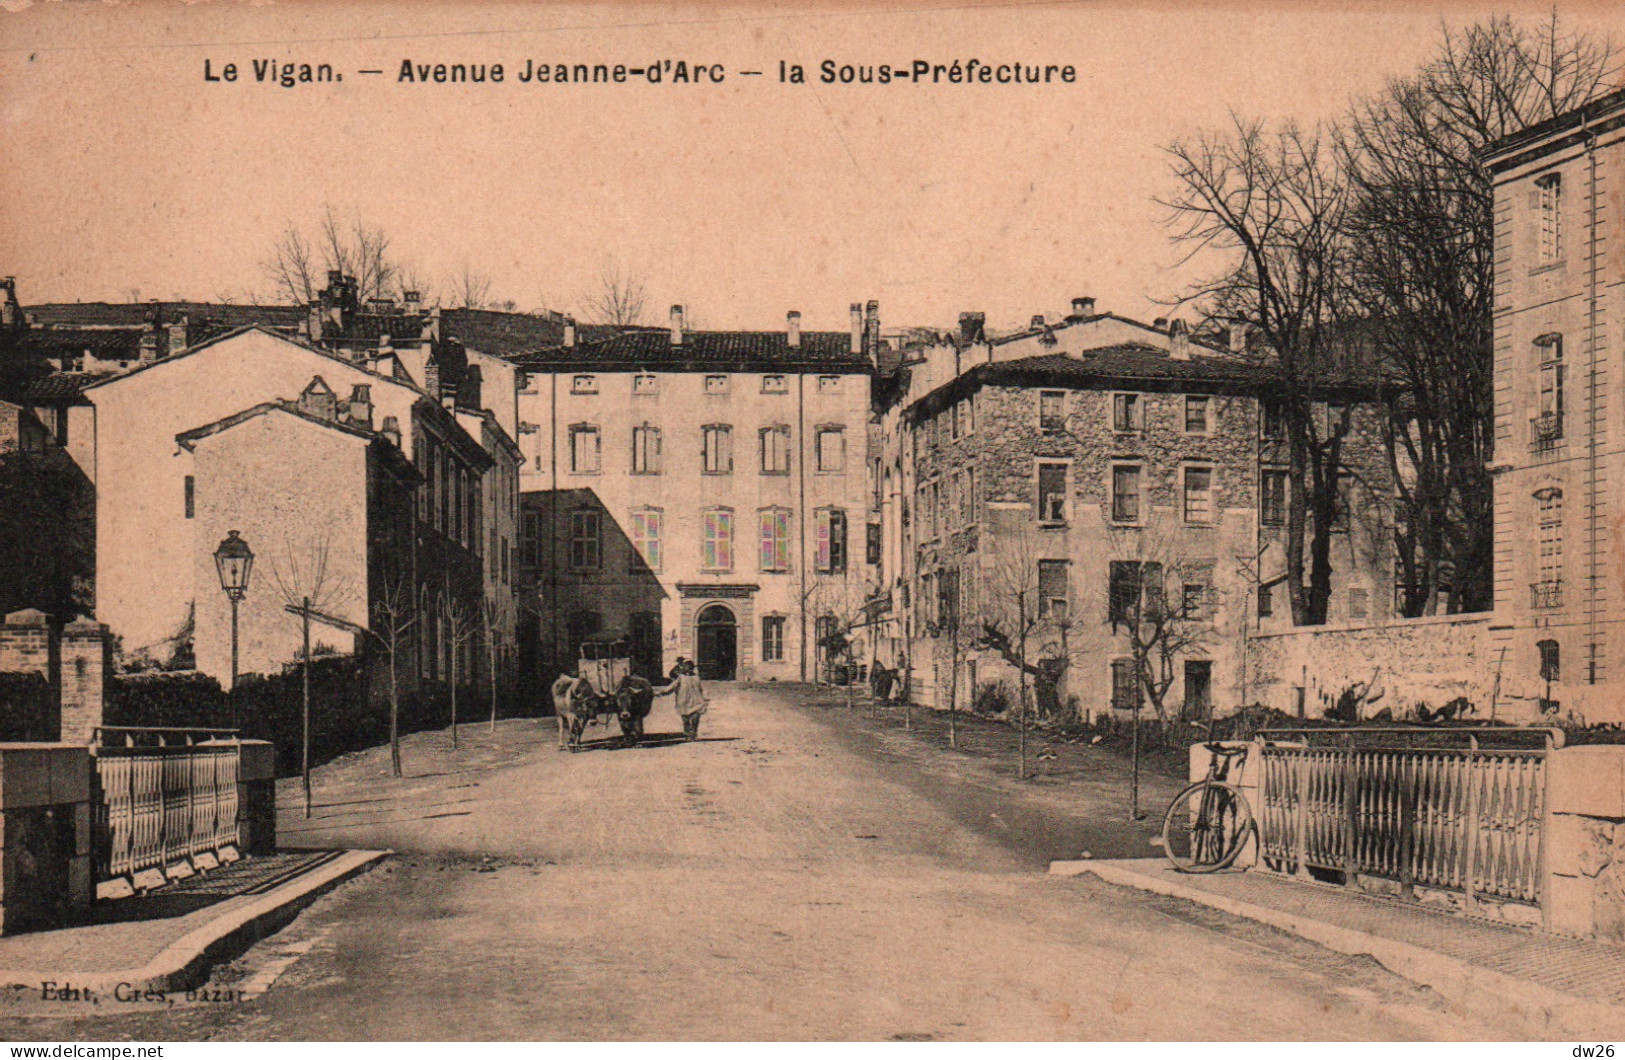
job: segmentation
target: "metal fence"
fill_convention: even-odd
[[[1408,895],[1417,886],[1460,892],[1470,905],[1481,897],[1544,907],[1547,752],[1562,741],[1558,730],[1477,730],[1360,729],[1334,732],[1307,730],[1263,732],[1259,825],[1260,859],[1267,868],[1306,876],[1316,869],[1341,873],[1348,884],[1361,874],[1396,881]],[[1481,746],[1490,741],[1524,746]]]
[[[178,861],[238,844],[238,783],[240,752],[235,730],[174,729],[137,729],[105,727],[97,729],[94,750],[98,791],[93,803],[97,817],[95,858],[98,880],[130,875],[151,868],[165,869]]]

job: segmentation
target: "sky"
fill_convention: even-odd
[[[312,230],[325,209],[383,227],[400,258],[443,289],[464,265],[492,280],[490,296],[529,308],[577,309],[610,262],[644,282],[654,324],[677,302],[704,328],[778,328],[795,308],[809,329],[845,329],[848,303],[878,299],[885,325],[951,326],[961,311],[984,311],[994,325],[1065,312],[1076,295],[1128,316],[1160,316],[1191,280],[1156,198],[1172,192],[1163,145],[1241,114],[1312,122],[1338,116],[1352,99],[1414,69],[1438,43],[1441,28],[1506,10],[1467,3],[858,3],[524,4],[139,2],[116,5],[0,1],[0,274],[16,275],[23,302],[270,298],[263,259],[290,222]],[[855,65],[978,62],[1074,66],[1073,84],[818,84],[823,60]],[[723,83],[586,85],[520,83],[525,63],[721,63]],[[401,62],[504,64],[503,84],[423,84],[398,80]],[[252,60],[330,64],[343,81],[286,88],[254,81]],[[1574,24],[1624,35],[1625,18],[1603,5],[1563,8]],[[780,84],[779,62],[802,64],[808,84]],[[234,61],[239,80],[205,81],[205,62],[215,76]]]

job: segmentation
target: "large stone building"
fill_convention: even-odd
[[[560,343],[514,359],[521,372],[518,439],[525,456],[521,568],[533,590],[531,623],[542,672],[572,664],[581,638],[600,629],[619,629],[630,636],[637,666],[647,674],[664,673],[679,655],[697,660],[704,678],[797,681],[815,676],[822,633],[855,625],[869,588],[879,538],[868,470],[870,383],[879,320],[854,308],[852,333],[801,331],[798,312],[778,332],[694,331],[684,326],[682,307],[672,307],[669,329],[636,329],[596,341],[568,330]]]
[[[1505,708],[1531,716],[1561,713],[1594,722],[1625,721],[1625,542],[1621,491],[1625,486],[1625,371],[1621,370],[1625,315],[1625,92],[1621,90],[1501,141],[1483,155],[1495,188],[1495,615],[1488,634]]]
[[[1016,680],[989,637],[1007,636],[1015,652],[1060,681],[1039,681],[1054,706],[1089,717],[1153,703],[1198,717],[1253,701],[1257,677],[1246,672],[1245,635],[1290,624],[1283,539],[1289,492],[1284,437],[1267,364],[1256,353],[1195,341],[1179,322],[1146,324],[1095,311],[1092,299],[1077,299],[1069,316],[998,337],[987,335],[978,314],[963,316],[960,333],[910,351],[893,386],[882,472],[890,601],[881,661],[909,666],[919,699],[940,705],[988,694],[1014,697]],[[1332,549],[1331,619],[1381,619],[1392,612],[1393,579],[1379,410],[1358,386],[1327,386],[1316,408],[1323,430],[1343,431],[1346,491]]]
[[[226,530],[238,530],[257,553],[255,580],[241,606],[240,673],[272,671],[296,657],[298,630],[282,608],[309,593],[315,607],[352,624],[372,625],[386,593],[403,597],[416,624],[411,639],[416,677],[448,680],[456,647],[458,676],[484,673],[478,638],[452,638],[453,619],[482,625],[487,600],[496,600],[493,635],[512,619],[509,551],[517,521],[518,451],[491,414],[457,409],[452,399],[424,389],[386,356],[355,360],[255,326],[202,343],[85,387],[94,414],[97,523],[96,616],[120,638],[124,651],[165,658],[190,639],[199,668],[230,681],[227,606],[213,567],[212,553]],[[357,648],[350,636],[328,629],[322,637],[343,651]]]

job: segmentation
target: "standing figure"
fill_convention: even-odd
[[[698,739],[700,718],[707,710],[706,696],[694,663],[684,659],[675,670],[675,676],[671,683],[655,691],[655,696],[675,695],[675,705],[682,719],[685,738],[690,741]]]

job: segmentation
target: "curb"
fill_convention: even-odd
[[[1541,1029],[1572,1038],[1575,1033],[1616,1037],[1625,1034],[1625,1011],[1608,1003],[1578,997],[1415,945],[1191,887],[1174,880],[1142,873],[1123,863],[1084,861],[1052,861],[1048,874],[1055,876],[1095,875],[1105,882],[1177,898],[1268,925],[1346,955],[1368,956],[1396,974],[1438,992],[1456,1009],[1498,1023],[1509,1017],[1535,1022]]]
[[[120,984],[157,991],[184,991],[205,983],[214,966],[280,929],[318,898],[348,880],[367,871],[393,853],[387,850],[351,850],[282,884],[248,904],[206,922],[166,946],[143,967],[106,972],[76,970],[67,972],[0,970],[0,991],[18,988],[38,989],[40,982],[53,980],[107,994]]]

